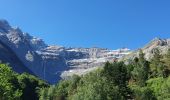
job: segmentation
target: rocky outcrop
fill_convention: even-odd
[[[18,28],[14,28],[9,25],[7,21],[3,20],[0,20],[0,47],[2,44],[2,48],[0,48],[0,60],[2,60],[6,62],[9,62],[15,71],[22,73],[23,72],[28,72],[36,75],[42,79],[43,79],[51,83],[54,83],[58,81],[61,77],[65,78],[70,75],[74,74],[78,74],[79,75],[84,74],[98,67],[98,66],[102,66],[104,62],[108,61],[112,61],[115,59],[123,57],[125,55],[129,54],[130,50],[126,48],[122,49],[115,50],[111,50],[98,48],[68,48],[60,46],[50,46],[44,43],[45,42],[41,39],[31,36],[27,33],[22,32],[22,30]],[[14,59],[11,57],[13,57],[17,58],[14,60],[10,60],[6,58],[9,58]],[[5,50],[11,50],[9,51],[5,52],[7,51]],[[6,53],[9,52],[11,53]]]
[[[141,47],[142,51],[145,53],[145,57],[148,61],[149,60],[153,57],[153,51],[155,48],[159,49],[161,54],[165,54],[168,50],[169,48],[170,50],[170,39],[165,39],[155,38],[152,40],[142,48]],[[126,61],[130,59],[133,59],[138,56],[139,50],[140,49],[136,50],[129,54],[125,56],[118,60],[122,61],[120,60],[126,60]]]

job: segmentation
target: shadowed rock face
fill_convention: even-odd
[[[10,63],[10,64],[15,71],[20,73],[24,72],[28,72],[29,73],[34,74],[42,79],[46,80],[50,83],[54,83],[58,81],[61,77],[64,78],[73,74],[77,74],[79,75],[84,74],[94,69],[99,66],[103,65],[103,63],[107,61],[111,61],[116,58],[120,58],[125,55],[129,54],[129,49],[124,49],[112,50],[97,48],[67,48],[59,46],[49,46],[44,43],[42,39],[39,39],[29,35],[28,33],[24,33],[18,28],[13,28],[9,25],[7,21],[3,20],[0,20],[0,60]]]
[[[34,75],[34,73],[31,73],[33,72],[29,70],[15,54],[12,50],[3,43],[0,41],[0,61],[3,63],[8,63],[11,67],[12,65],[12,68],[13,70],[19,72],[17,73],[21,73],[26,72]]]

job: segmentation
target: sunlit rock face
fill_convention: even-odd
[[[163,55],[167,53],[168,49],[170,49],[170,39],[163,39],[159,38],[155,38],[152,40],[142,48],[141,48],[132,52],[129,54],[125,56],[118,60],[130,61],[129,60],[135,59],[133,58],[138,57],[139,53],[139,50],[141,49],[145,55],[145,57],[147,60],[151,60],[152,56],[153,58],[153,53],[154,49],[157,49],[161,52],[159,53]]]
[[[59,79],[63,78],[67,78],[69,76],[74,74],[78,74],[79,75],[84,74],[101,66],[107,61],[112,61],[117,58],[118,59],[130,53],[130,50],[126,48],[122,49],[115,50],[111,50],[98,48],[68,48],[60,46],[50,46],[44,43],[45,42],[41,39],[31,36],[27,33],[22,32],[22,30],[18,28],[14,28],[9,25],[7,21],[3,20],[0,20],[0,44],[2,44],[12,51],[11,53],[13,53],[18,59],[22,64],[18,64],[17,68],[15,64],[8,60],[4,59],[5,54],[3,53],[3,56],[4,57],[0,57],[0,60],[2,60],[5,62],[11,63],[11,66],[18,72],[27,72],[35,75],[49,82],[50,83],[56,83]],[[19,68],[26,68],[27,70],[22,69],[24,70],[17,69]],[[3,48],[0,48],[0,52],[3,52]],[[0,53],[1,56],[2,54],[2,53]]]

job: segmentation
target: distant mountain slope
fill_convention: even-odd
[[[149,60],[153,57],[153,51],[152,53],[153,49],[158,48],[159,49],[161,54],[165,54],[166,53],[169,48],[170,50],[170,39],[164,39],[156,38],[152,40],[142,48],[141,47],[142,50],[145,54],[145,58]],[[138,54],[139,50],[136,50],[131,53],[121,58],[120,60],[124,60],[133,59],[133,58],[138,56]]]
[[[13,69],[19,72],[29,71],[36,75],[42,79],[46,80],[51,83],[54,83],[61,79],[73,74],[84,74],[94,69],[99,66],[102,66],[104,62],[108,61],[112,61],[116,58],[118,59],[124,56],[125,55],[129,54],[130,50],[126,48],[115,50],[111,50],[99,48],[68,48],[60,46],[50,46],[44,43],[42,39],[36,38],[32,36],[31,36],[27,33],[22,32],[18,27],[15,28],[10,26],[8,22],[5,20],[0,20],[0,39],[2,47],[1,46],[0,54],[2,55],[1,58],[3,61],[8,62],[13,66]],[[23,67],[24,68],[17,67],[21,65],[22,63]],[[14,60],[10,60],[14,57],[17,58]],[[16,63],[20,63],[20,64],[17,65]]]

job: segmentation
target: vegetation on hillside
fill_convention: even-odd
[[[137,57],[125,64],[124,62],[115,62],[111,63],[107,62],[104,67],[85,75],[80,77],[75,75],[73,76],[68,80],[62,80],[57,84],[46,88],[42,88],[40,92],[40,100],[128,100],[132,99],[137,100],[169,100],[170,98],[170,78],[169,74],[170,70],[170,49],[169,52],[165,55],[161,55],[158,49],[154,49],[153,52],[153,58],[149,61],[147,61],[144,57],[145,54],[140,49],[139,56]]]
[[[139,56],[127,62],[115,62],[111,63],[107,62],[103,68],[100,68],[94,71],[82,76],[73,75],[69,80],[61,80],[58,84],[49,86],[48,84],[41,80],[31,75],[25,73],[20,75],[14,72],[5,64],[0,64],[0,100],[58,100],[169,100],[170,98],[170,51],[169,49],[166,55],[161,55],[158,49],[153,49],[153,58],[148,62],[144,57],[145,54],[140,49]]]
[[[11,70],[11,69],[8,65],[4,64],[0,64],[0,100],[38,100],[39,98],[39,92],[41,88],[46,87],[49,85],[43,81],[39,79],[34,76],[24,73],[20,75],[21,74],[18,74]]]

